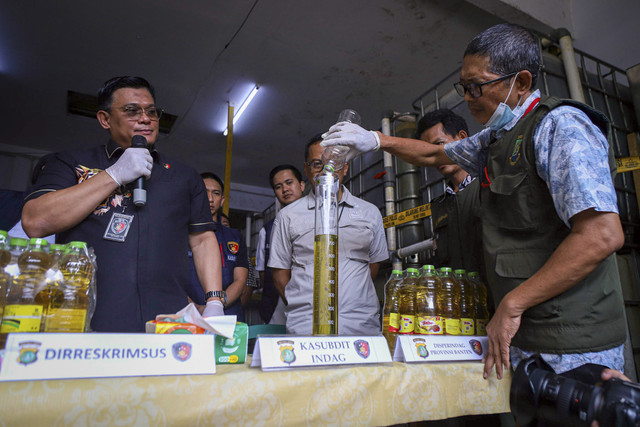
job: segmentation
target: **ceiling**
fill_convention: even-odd
[[[0,88],[1,143],[49,151],[99,144],[108,138],[95,119],[67,114],[67,90],[94,95],[105,80],[118,75],[141,75],[155,86],[157,104],[179,118],[170,133],[161,135],[157,146],[167,154],[189,163],[200,172],[205,170],[224,175],[226,138],[223,134],[229,102],[237,108],[256,82],[262,88],[234,129],[231,182],[268,188],[267,174],[273,166],[282,163],[302,164],[304,144],[314,134],[324,131],[334,123],[340,110],[351,107],[361,113],[364,127],[377,128],[383,110],[411,111],[411,101],[460,65],[464,48],[475,34],[500,21],[504,18],[464,0],[255,0],[107,1],[66,0],[55,2],[3,1],[0,5]]]

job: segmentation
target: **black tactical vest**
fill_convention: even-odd
[[[539,105],[499,139],[490,144],[486,169],[482,172],[481,197],[483,244],[488,282],[498,304],[506,294],[539,270],[570,231],[555,212],[553,202],[545,182],[538,176],[535,166],[533,135],[538,124],[550,110],[561,105],[568,105],[581,109],[608,136],[609,121],[600,113],[583,104],[574,101],[543,97]],[[606,259],[586,278],[567,291],[524,312],[520,328],[511,344],[525,350],[549,353],[575,353],[604,350],[622,344],[627,336],[620,281],[614,253]],[[615,175],[615,163],[610,142],[609,159],[612,172]]]

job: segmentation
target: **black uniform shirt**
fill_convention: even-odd
[[[131,332],[144,331],[144,322],[154,319],[157,314],[173,313],[187,305],[186,285],[189,278],[188,241],[189,233],[214,230],[204,183],[196,171],[190,167],[168,159],[152,149],[154,161],[151,177],[145,180],[147,205],[138,209],[133,203],[130,184],[115,191],[80,223],[71,229],[57,234],[57,242],[64,243],[75,240],[84,241],[95,250],[97,258],[97,306],[91,325],[96,332]],[[36,183],[27,194],[25,202],[48,192],[71,187],[94,175],[115,163],[123,151],[113,140],[106,145],[83,150],[72,150],[60,153],[45,165]],[[133,216],[125,242],[106,241],[103,236],[114,212]]]

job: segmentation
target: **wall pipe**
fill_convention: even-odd
[[[385,216],[389,216],[395,214],[395,175],[393,165],[393,156],[387,152],[383,152],[383,164],[385,173],[383,178],[385,205]],[[386,229],[387,245],[391,255],[392,270],[402,270],[402,264],[401,259],[394,255],[397,247],[396,227],[390,227]],[[393,116],[393,111],[387,111],[383,116],[381,123],[381,132],[385,135],[391,136],[391,119]]]
[[[575,58],[572,40],[570,32],[565,28],[559,28],[554,31],[553,35],[558,41],[561,52],[561,56],[565,71],[569,88],[571,98],[580,102],[585,103],[585,99],[579,72]]]

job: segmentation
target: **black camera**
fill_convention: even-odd
[[[540,425],[545,426],[591,426],[592,421],[597,420],[601,427],[616,426],[640,426],[640,385],[638,384],[613,378],[604,382],[600,378],[604,368],[599,365],[587,364],[568,372],[559,375],[537,354],[519,363],[513,378],[510,393],[510,403],[512,412],[521,427]]]

